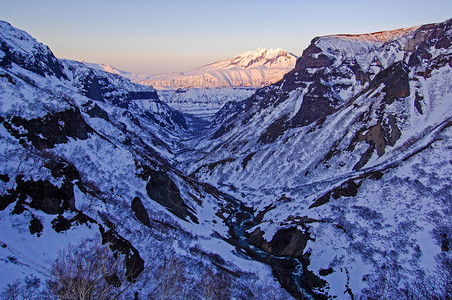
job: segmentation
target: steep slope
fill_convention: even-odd
[[[266,290],[268,286],[277,293],[279,288],[271,279],[271,268],[263,264],[251,261],[245,255],[234,255],[236,248],[226,241],[231,229],[225,221],[238,207],[238,202],[210,186],[189,178],[173,168],[170,163],[175,150],[180,150],[182,140],[192,135],[182,114],[173,110],[159,100],[156,91],[150,87],[135,84],[120,76],[89,68],[78,62],[56,59],[50,50],[25,33],[1,21],[0,39],[2,48],[0,55],[0,158],[0,228],[0,289],[11,288],[26,275],[41,278],[41,289],[45,290],[44,281],[49,275],[51,262],[58,256],[58,251],[87,237],[93,238],[95,243],[105,243],[116,257],[123,257],[122,273],[114,276],[123,276],[135,285],[123,297],[129,299],[136,297],[164,297],[174,289],[183,298],[204,297],[209,292],[221,297],[249,298],[258,293],[251,288]],[[171,277],[171,284],[164,290],[161,283]],[[215,292],[201,287],[208,281]],[[168,262],[176,262],[178,273],[173,270]]]
[[[216,127],[210,132],[211,140],[193,140],[193,151],[179,156],[180,167],[199,180],[208,182],[235,196],[256,209],[260,221],[247,230],[249,242],[273,254],[292,251],[288,249],[281,252],[281,240],[291,243],[304,240],[292,254],[309,266],[304,273],[312,272],[324,281],[316,284],[305,278],[298,282],[303,288],[318,290],[330,296],[376,298],[385,295],[393,299],[400,297],[448,297],[451,251],[451,166],[450,157],[452,110],[452,52],[452,19],[442,23],[364,35],[340,35],[315,38],[297,61],[295,68],[276,84],[260,89],[250,98],[242,102],[228,104],[216,114]],[[428,282],[438,282],[435,290],[429,289]]]

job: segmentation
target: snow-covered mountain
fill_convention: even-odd
[[[452,164],[450,159],[452,135],[452,19],[442,23],[364,35],[338,35],[315,38],[296,63],[295,67],[277,83],[259,89],[244,101],[228,101],[208,122],[202,122],[171,108],[161,101],[156,90],[78,62],[56,59],[48,48],[6,22],[0,22],[0,155],[3,162],[0,166],[0,288],[29,274],[45,279],[58,250],[87,236],[106,242],[117,257],[124,257],[123,272],[134,283],[125,298],[194,298],[247,299],[256,298],[297,299],[400,299],[451,299],[452,257]],[[159,91],[172,99],[174,91]],[[191,89],[180,93],[198,93]],[[177,100],[179,108],[185,102]]]
[[[91,238],[88,245],[94,249],[102,243],[108,245],[113,259],[123,262],[118,273],[109,274],[106,280],[117,289],[134,285],[121,296],[125,299],[142,298],[167,298],[174,294],[179,298],[229,297],[246,298],[269,291],[275,295],[288,295],[271,277],[271,267],[237,253],[231,215],[239,209],[241,203],[209,186],[184,175],[170,165],[177,152],[184,148],[182,140],[192,137],[196,129],[188,119],[159,100],[158,95],[152,87],[139,85],[117,75],[90,68],[79,62],[56,59],[49,49],[24,32],[0,20],[0,158],[0,298],[25,297],[29,299],[41,299],[48,288],[45,281],[56,273],[52,270],[60,250],[68,249],[70,243],[80,248],[79,241]],[[91,248],[76,249],[89,252]]]
[[[148,75],[134,73],[121,70],[109,65],[94,63],[87,62],[83,61],[82,63],[89,67],[89,68],[104,71],[113,74],[120,75],[129,79],[134,82],[139,81],[145,79]]]
[[[443,23],[363,35],[338,35],[315,38],[297,61],[295,68],[276,84],[260,89],[251,97],[241,102],[228,104],[218,112],[209,139],[203,137],[193,141],[194,150],[178,157],[181,168],[198,180],[208,182],[253,207],[261,219],[246,231],[249,242],[276,255],[281,252],[280,241],[299,244],[295,256],[308,265],[300,279],[286,282],[295,291],[298,286],[333,297],[384,298],[450,298],[452,203],[451,185],[452,91],[452,19]],[[435,282],[434,290],[428,284]]]
[[[247,51],[232,58],[220,61],[195,69],[189,71],[149,76],[148,78],[139,80],[139,83],[152,86],[157,89],[197,88],[238,87],[259,87],[273,83],[280,80],[284,74],[291,70],[295,66],[296,56],[281,49],[271,50],[260,48],[254,51]]]

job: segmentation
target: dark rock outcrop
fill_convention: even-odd
[[[353,197],[357,195],[359,187],[361,186],[362,182],[355,183],[355,179],[352,178],[344,182],[338,187],[334,188],[329,192],[325,194],[316,200],[309,208],[309,209],[321,206],[329,202],[331,197],[337,199],[340,197]],[[366,177],[372,177],[373,173],[363,175]]]
[[[148,213],[146,209],[142,203],[139,197],[135,197],[132,201],[131,206],[132,211],[134,212],[137,219],[144,225],[150,227],[150,221]]]
[[[90,117],[94,117],[103,119],[107,121],[110,121],[109,117],[107,112],[98,106],[96,102],[91,108],[86,111],[86,112]]]
[[[52,219],[51,225],[52,223],[52,228],[58,233],[65,231],[71,228],[71,221],[65,218],[61,215],[57,216],[53,221]]]
[[[43,229],[43,225],[42,225],[41,221],[33,216],[31,221],[30,222],[29,228],[30,232],[32,235],[35,234],[39,237],[42,233]]]
[[[193,209],[186,205],[181,197],[179,188],[164,171],[154,171],[150,170],[148,182],[146,186],[147,193],[151,199],[164,206],[171,212],[178,217],[185,220],[188,216],[193,222],[197,223],[198,221],[196,217],[193,213]]]
[[[445,35],[445,32],[452,28],[452,18],[442,23],[436,24],[424,25],[419,28],[412,43],[409,46],[413,47],[412,52],[409,58],[408,63],[409,66],[414,66],[419,64],[426,60],[430,60],[432,56],[429,51],[430,47],[435,47],[435,49],[445,49],[450,47],[451,43],[450,36]]]
[[[0,211],[2,211],[8,207],[8,206],[16,201],[19,195],[19,192],[15,189],[8,189],[5,191],[7,192],[0,195]]]
[[[3,126],[15,137],[24,141],[27,140],[32,143],[33,146],[40,150],[54,147],[57,144],[67,143],[69,137],[76,139],[87,139],[90,133],[95,132],[85,121],[77,108],[72,109],[66,110],[49,114],[41,118],[37,118],[28,120],[19,116],[9,117],[3,120]],[[22,130],[18,129],[22,126]]]
[[[138,250],[127,240],[117,234],[114,230],[110,229],[106,230],[100,225],[99,229],[101,233],[103,245],[108,243],[110,249],[115,253],[120,253],[125,255],[125,259],[126,279],[129,281],[133,281],[143,272],[144,268],[144,261],[141,257]]]
[[[158,93],[155,91],[143,91],[141,92],[129,92],[126,97],[126,99],[130,101],[131,100],[149,99],[152,100],[159,100]]]
[[[10,179],[8,175],[9,174],[0,174],[0,180],[4,181],[2,182],[6,182],[6,183],[10,181]]]
[[[73,188],[73,183],[65,181],[59,188],[51,183],[52,182],[41,180],[36,181],[32,180],[23,181],[19,175],[16,179],[17,188],[15,189],[21,194],[25,194],[31,198],[30,207],[40,210],[48,214],[58,214],[63,212],[66,210],[75,208],[75,204]]]
[[[102,101],[104,100],[101,88],[99,81],[97,77],[92,70],[81,80],[82,82],[82,93],[87,97],[93,100],[98,101]]]
[[[69,181],[80,180],[81,177],[80,174],[74,165],[63,160],[49,160],[44,166],[50,170],[53,177],[56,178],[64,178]]]
[[[377,74],[370,84],[370,88],[375,88],[381,85],[384,85],[383,90],[382,90],[385,94],[383,101],[388,104],[392,104],[396,99],[407,97],[410,95],[409,75],[409,70],[407,66],[402,62],[397,62],[386,69]]]
[[[263,238],[263,232],[259,228],[249,235],[248,240],[249,243],[258,247],[268,253],[278,256],[282,256],[301,257],[309,239],[309,234],[303,233],[295,227],[291,227],[289,228],[281,229],[277,231],[270,242],[266,242]]]

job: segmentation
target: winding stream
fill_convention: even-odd
[[[275,278],[280,282],[281,286],[289,292],[295,299],[319,299],[319,295],[315,294],[303,280],[304,273],[306,268],[298,258],[290,256],[277,256],[269,253],[249,243],[247,237],[246,231],[257,224],[253,210],[234,198],[226,196],[234,206],[235,211],[228,216],[225,221],[228,227],[231,238],[227,241],[237,247],[245,251],[247,255],[253,259],[271,266]]]

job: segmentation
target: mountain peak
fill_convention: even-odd
[[[258,67],[270,67],[274,68],[280,67],[285,68],[296,60],[296,56],[280,48],[274,49],[268,49],[259,47],[258,49],[244,52],[233,57],[233,58],[224,60],[211,64],[205,67],[215,67],[220,69],[242,68],[246,69]]]
[[[0,65],[11,67],[13,63],[23,68],[43,76],[48,75],[54,75],[59,78],[65,78],[61,65],[48,47],[40,43],[26,32],[16,28],[7,22],[0,20]]]

